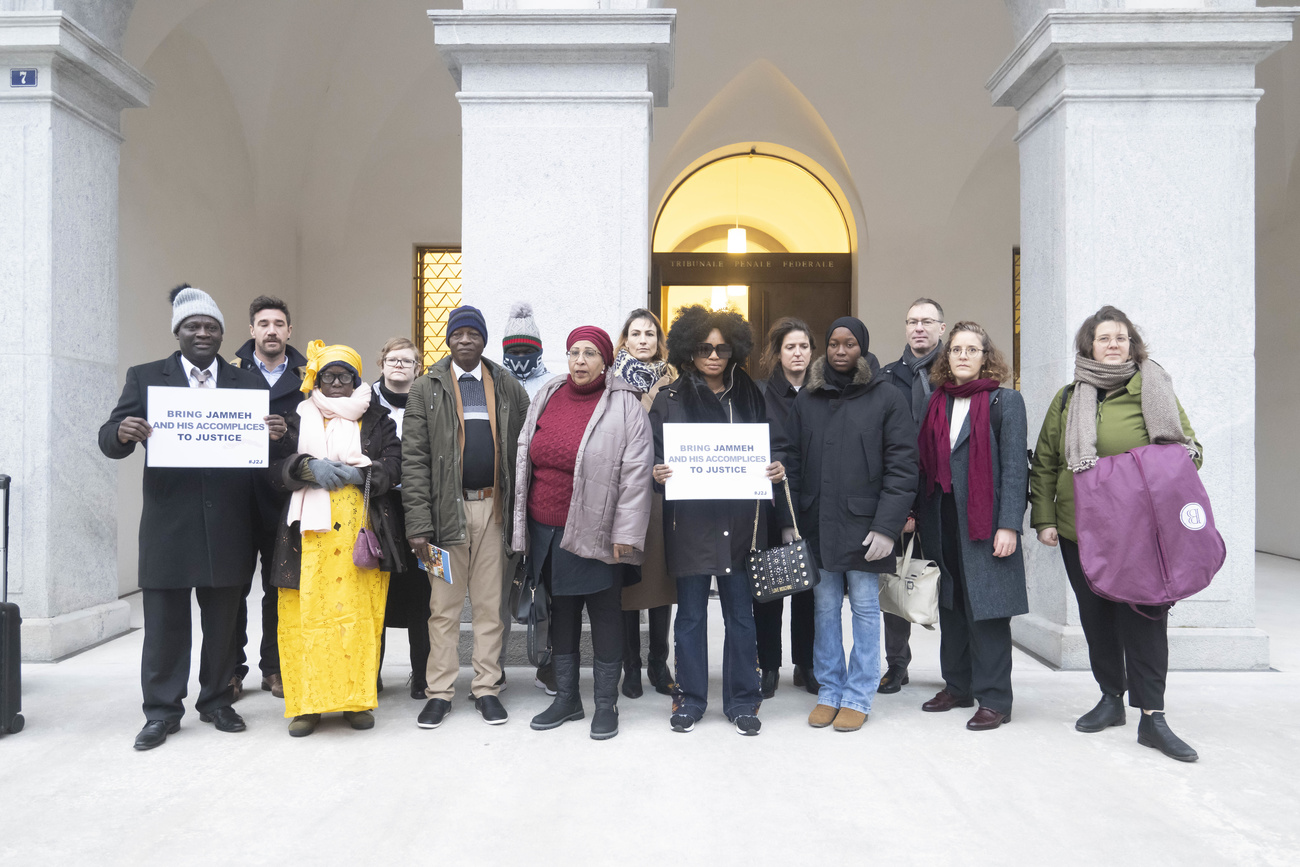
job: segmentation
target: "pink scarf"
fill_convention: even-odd
[[[296,411],[301,419],[298,450],[302,454],[317,458],[339,461],[357,467],[368,467],[373,461],[362,453],[359,421],[371,402],[372,390],[363,387],[355,390],[351,396],[343,398],[328,398],[315,388],[307,399],[299,403]],[[332,528],[331,502],[328,491],[318,487],[309,487],[292,492],[286,524],[299,520],[301,532],[325,532]]]

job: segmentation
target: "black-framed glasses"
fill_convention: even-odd
[[[694,357],[704,359],[710,357],[716,352],[718,358],[725,360],[731,358],[733,354],[733,348],[730,344],[724,343],[715,345],[707,342],[701,342],[695,348]]]
[[[337,373],[329,372],[319,374],[317,378],[318,382],[324,385],[345,384],[352,384],[354,378],[352,373],[346,371]]]
[[[401,368],[414,367],[417,362],[413,359],[408,359],[393,357],[390,356],[385,359],[385,363],[394,367],[401,369]]]

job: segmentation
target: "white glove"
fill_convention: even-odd
[[[867,549],[863,559],[870,561],[875,561],[891,555],[894,549],[894,541],[889,537],[873,530],[864,539],[863,544]]]

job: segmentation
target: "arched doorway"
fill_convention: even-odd
[[[793,159],[750,148],[709,161],[683,176],[667,196],[654,224],[650,305],[668,326],[682,306],[702,303],[715,309],[732,308],[747,318],[759,340],[774,320],[787,315],[804,319],[817,336],[836,318],[851,313],[851,231],[835,195],[817,176]]]

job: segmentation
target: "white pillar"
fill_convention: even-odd
[[[489,331],[488,353],[499,359],[501,333],[511,301],[531,300],[551,370],[563,370],[564,337],[577,324],[596,324],[614,332],[630,309],[645,306],[649,275],[649,150],[653,106],[665,105],[672,80],[674,10],[631,8],[575,10],[499,9],[502,0],[469,0],[465,10],[430,11],[438,47],[458,83],[463,133],[463,287],[465,302],[483,308]]]
[[[1208,589],[1176,605],[1169,620],[1172,669],[1262,669],[1268,666],[1268,638],[1254,624],[1255,421],[1255,145],[1255,64],[1290,40],[1294,9],[1241,9],[1048,12],[1032,27],[988,85],[996,104],[1018,109],[1021,176],[1022,380],[1034,439],[1052,395],[1073,376],[1073,335],[1083,319],[1107,302],[1123,309],[1143,331],[1155,359],[1167,368],[1206,453],[1203,475],[1228,552],[1227,563]],[[1020,645],[1063,668],[1087,668],[1087,657],[1076,608],[1057,553],[1029,540],[1032,612],[1012,623]]]
[[[151,83],[75,21],[55,13],[0,13],[0,64],[7,81],[0,82],[0,370],[5,370],[0,398],[0,470],[14,477],[10,541],[10,591],[23,610],[22,647],[25,660],[53,660],[128,630],[128,605],[117,598],[116,463],[101,458],[96,432],[117,399],[117,282],[119,119],[121,109],[146,105]]]

